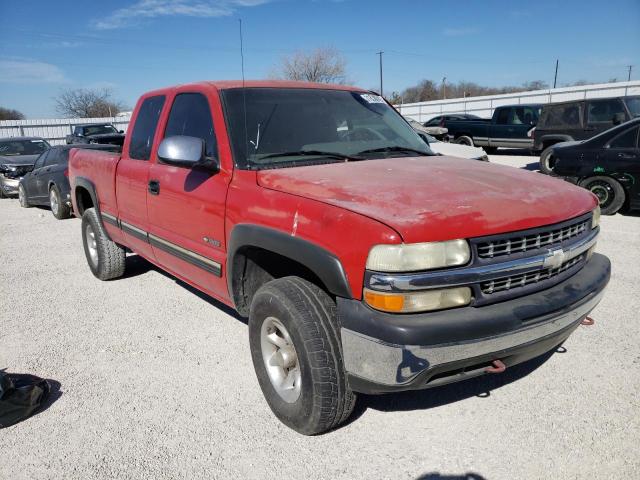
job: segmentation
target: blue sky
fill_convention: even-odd
[[[541,79],[552,83],[555,58],[560,58],[559,84],[577,81],[604,82],[612,78],[627,79],[626,65],[634,64],[633,79],[640,79],[640,0],[569,0],[557,1],[455,0],[112,0],[99,2],[0,0],[0,106],[19,109],[29,118],[56,117],[53,97],[65,88],[112,88],[117,98],[132,106],[140,94],[156,87],[207,79],[231,79],[240,77],[238,18],[242,18],[245,37],[245,70],[247,78],[266,78],[282,56],[300,50],[332,45],[346,56],[349,79],[355,84],[370,89],[378,86],[378,50],[384,50],[384,92],[398,91],[425,78],[474,81],[486,85],[519,85],[526,81]]]

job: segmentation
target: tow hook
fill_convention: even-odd
[[[495,374],[504,372],[506,369],[506,365],[500,360],[495,360],[491,362],[493,366],[485,368],[485,372],[487,373],[491,373]]]
[[[587,326],[591,326],[595,323],[594,319],[588,316],[581,321],[581,325]]]

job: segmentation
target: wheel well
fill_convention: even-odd
[[[89,192],[86,188],[82,187],[77,187],[75,191],[76,204],[78,211],[79,216],[82,216],[85,210],[89,208],[94,208],[93,200]]]
[[[289,276],[297,276],[313,283],[331,295],[326,287],[316,274],[303,264],[282,255],[257,247],[243,247],[233,257],[231,270],[232,274],[231,285],[233,299],[238,313],[243,316],[248,316],[252,299],[259,288],[266,283],[274,279]]]

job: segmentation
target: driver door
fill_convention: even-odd
[[[227,287],[221,272],[226,256],[224,223],[226,193],[231,177],[230,172],[222,168],[216,173],[205,169],[174,166],[161,163],[156,154],[149,171],[149,191],[147,198],[149,221],[149,237],[155,256],[159,263],[175,274],[192,282],[215,295],[226,296]],[[178,92],[171,101],[171,108],[165,124],[158,127],[163,130],[162,138],[180,135],[202,138],[205,142],[205,156],[219,158],[212,112],[218,109],[222,118],[218,97],[209,93],[188,90]]]

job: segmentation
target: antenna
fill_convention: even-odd
[[[246,96],[245,81],[244,64],[243,43],[242,20],[243,19],[239,18],[239,27],[240,45],[241,65],[242,79],[243,101],[244,128],[245,136],[245,163],[248,159],[248,138],[247,119]]]

